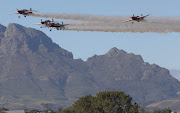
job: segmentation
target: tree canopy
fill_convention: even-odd
[[[116,112],[123,113],[138,113],[138,104],[134,103],[133,105],[132,102],[132,98],[128,95],[124,94],[124,92],[120,91],[104,91],[99,93],[95,96],[90,95],[82,97],[73,104],[72,107],[65,109],[61,112],[66,113],[118,113]]]

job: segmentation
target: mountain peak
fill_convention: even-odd
[[[117,55],[127,53],[125,51],[117,49],[116,47],[115,47],[111,49],[105,54],[110,57],[112,56],[116,56]]]
[[[18,24],[12,23],[8,25],[6,29],[5,36],[6,37],[8,37],[10,35],[20,35],[20,32],[22,35],[23,31],[24,28],[26,28]]]
[[[74,58],[73,57],[72,53],[65,50],[59,47],[60,46],[52,42],[51,37],[50,39],[47,35],[40,31],[32,28],[27,28],[20,25],[18,24],[12,23],[8,25],[6,29],[4,38],[0,41],[2,42],[1,45],[0,49],[3,50],[0,52],[3,52],[9,55],[9,54],[13,54],[18,52],[19,53],[23,53],[23,54],[31,52],[39,52],[43,54],[45,51],[45,53],[52,52],[56,51],[56,54],[70,58]]]

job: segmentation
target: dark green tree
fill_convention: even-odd
[[[152,112],[154,113],[171,113],[173,111],[168,108],[166,108],[162,110],[156,110]]]
[[[138,112],[139,108],[138,110],[139,107],[137,103],[135,103],[132,107],[131,105],[130,112],[131,113],[138,113],[139,111]]]
[[[138,104],[136,104],[136,103],[132,105],[131,100],[132,102],[132,98],[128,95],[124,94],[124,92],[120,91],[104,91],[106,92],[101,92],[99,93],[95,96],[90,96],[92,95],[85,96],[76,101],[73,105],[73,106],[64,110],[63,109],[63,113],[138,113]]]
[[[64,109],[63,108],[62,113],[76,113],[72,108],[72,107]]]

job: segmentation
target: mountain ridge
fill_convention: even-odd
[[[55,104],[64,106],[68,106],[80,97],[90,94],[94,95],[101,91],[121,90],[133,97],[134,101],[144,106],[153,103],[167,99],[178,98],[177,92],[180,92],[180,82],[178,81],[170,75],[167,69],[159,67],[158,65],[146,63],[140,55],[136,55],[132,53],[127,53],[114,47],[105,54],[103,55],[95,55],[84,61],[80,59],[74,59],[72,53],[60,47],[57,44],[53,43],[51,39],[41,31],[31,28],[27,28],[17,24],[8,24],[6,29],[0,26],[0,30],[4,37],[1,38],[0,47],[0,89],[3,93],[0,93],[0,106],[9,104],[13,108],[38,107],[42,107],[43,103]],[[9,99],[11,103],[8,102]]]

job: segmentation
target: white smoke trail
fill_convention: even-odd
[[[147,22],[134,22],[134,24],[133,24],[130,22],[123,23],[123,21],[129,19],[128,17],[118,16],[120,17],[110,16],[95,16],[89,15],[63,14],[33,14],[32,16],[38,17],[53,18],[60,19],[79,20],[79,21],[71,23],[69,24],[71,25],[66,26],[66,30],[83,31],[94,31],[113,32],[155,32],[159,33],[176,32],[180,32],[180,17],[147,17]]]

